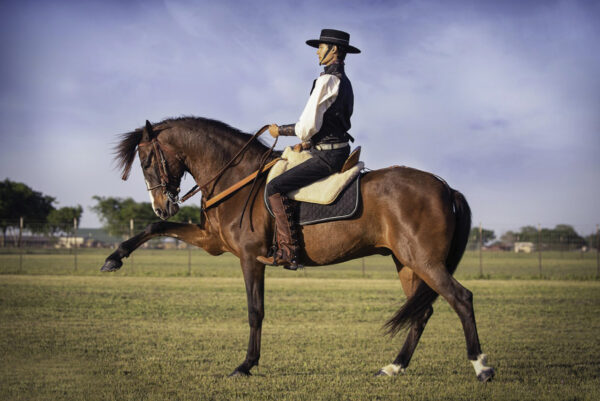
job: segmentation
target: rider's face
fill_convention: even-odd
[[[330,45],[323,43],[320,43],[317,52],[319,63],[322,65],[329,65],[334,61],[337,56],[337,46],[333,45],[330,46],[334,46],[333,47],[330,52],[326,55],[328,49]],[[322,58],[325,56],[325,59]]]

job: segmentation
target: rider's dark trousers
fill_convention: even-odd
[[[271,181],[267,186],[267,197],[277,193],[285,195],[289,192],[305,186],[336,172],[340,171],[345,161],[349,157],[350,146],[338,149],[320,151],[314,148],[310,150],[313,157],[297,166],[283,173]]]

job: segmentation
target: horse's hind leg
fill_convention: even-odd
[[[480,381],[485,382],[491,379],[494,375],[494,369],[486,365],[486,356],[482,353],[477,331],[473,306],[473,296],[472,292],[465,288],[453,277],[449,274],[444,265],[435,265],[423,271],[420,276],[428,285],[448,302],[458,315],[462,324],[466,340],[468,358],[471,362]]]
[[[419,320],[412,323],[403,346],[401,350],[392,364],[386,366],[379,371],[377,375],[383,375],[392,376],[404,371],[408,366],[426,325],[433,312],[431,305],[423,314]],[[394,257],[396,265],[403,289],[409,299],[414,293],[422,280],[408,267],[402,267],[401,263]]]

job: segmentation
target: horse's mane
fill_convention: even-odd
[[[248,141],[252,135],[243,132],[238,129],[218,120],[200,117],[185,116],[176,118],[167,118],[160,122],[153,125],[154,130],[158,131],[168,129],[177,126],[183,126],[190,132],[197,132],[207,130],[225,133],[231,136],[236,137],[244,141]],[[127,180],[134,160],[137,152],[137,148],[142,139],[143,133],[143,126],[133,131],[121,134],[120,139],[114,148],[115,161],[118,169],[122,170],[122,179]],[[267,147],[259,140],[254,143],[263,147],[266,151]]]

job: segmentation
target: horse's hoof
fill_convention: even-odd
[[[252,376],[251,372],[249,371],[244,371],[236,369],[227,377],[233,378],[231,377],[247,377]]]
[[[119,270],[123,264],[122,261],[118,260],[111,259],[107,259],[101,269],[102,272],[113,272]]]
[[[378,371],[375,375],[376,376],[387,376],[392,377],[405,372],[404,368],[401,365],[391,364],[384,367]]]
[[[491,381],[495,374],[494,369],[492,368],[488,368],[490,369],[483,370],[477,377],[480,382],[485,383],[489,381]]]

